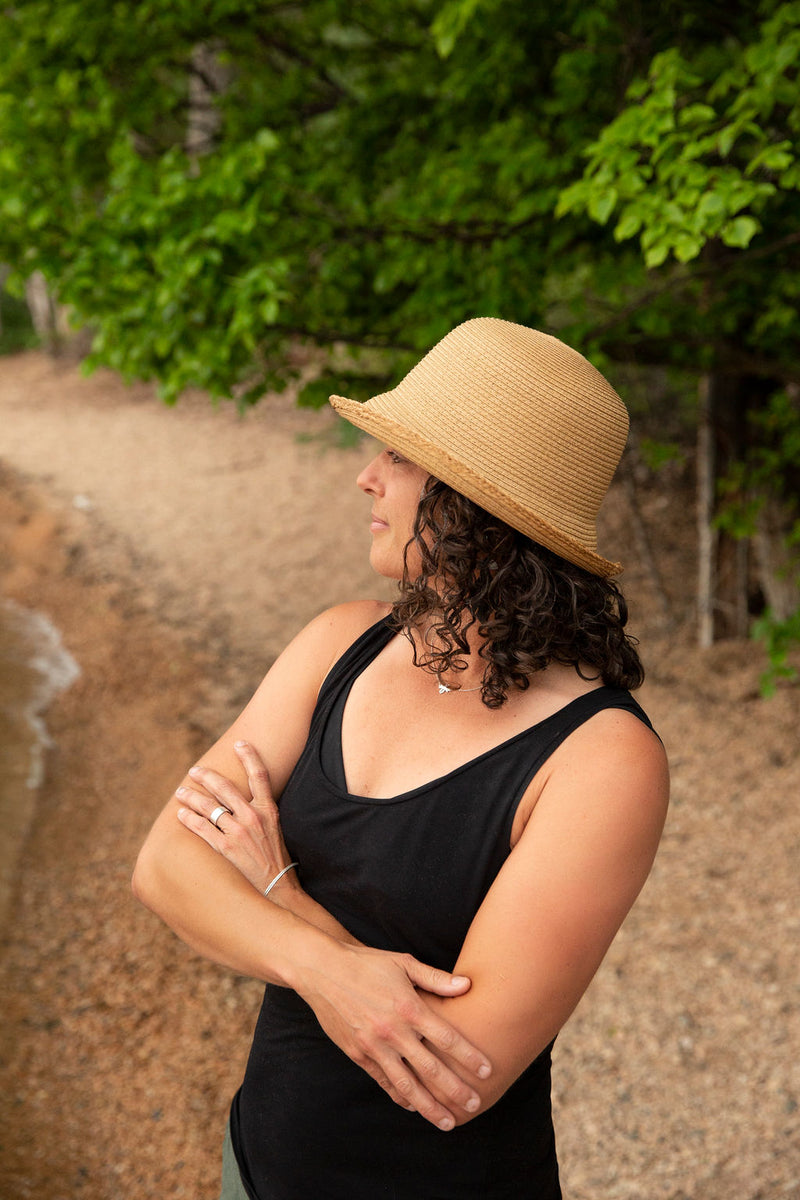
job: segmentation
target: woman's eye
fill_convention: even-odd
[[[386,453],[392,462],[397,464],[402,463],[406,461],[399,453],[391,449],[387,449]]]

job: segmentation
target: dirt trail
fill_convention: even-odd
[[[265,403],[244,419],[192,395],[170,412],[143,386],[128,388],[105,372],[86,381],[75,366],[30,354],[0,360],[0,546],[3,595],[48,613],[84,674],[50,711],[54,742],[38,813],[24,851],[0,980],[3,1004],[0,1187],[4,1200],[214,1198],[224,1112],[241,1072],[261,989],[198,960],[129,897],[129,873],[139,842],[182,768],[229,720],[288,637],[321,607],[356,595],[385,594],[366,564],[367,506],[351,483],[370,450],[323,453],[320,441],[298,441],[298,435],[331,437],[331,417],[294,411],[286,397]],[[800,1195],[799,921],[797,855],[800,836],[797,691],[788,688],[767,705],[757,699],[759,652],[751,646],[720,646],[703,656],[691,648],[688,629],[659,630],[646,580],[633,569],[624,577],[651,673],[641,698],[667,743],[673,764],[674,801],[655,874],[557,1047],[555,1102],[566,1197],[576,1200],[779,1200]],[[691,587],[687,497],[648,498],[648,510],[677,610]],[[603,546],[610,551],[633,544],[623,499],[617,494],[605,513]]]

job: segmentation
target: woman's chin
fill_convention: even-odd
[[[393,557],[380,552],[379,548],[373,547],[369,557],[370,565],[373,571],[377,574],[385,578],[399,581],[402,577],[403,572],[402,563],[398,564]]]

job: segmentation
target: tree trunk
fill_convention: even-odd
[[[798,565],[784,540],[795,514],[790,498],[766,497],[752,537],[736,537],[713,522],[719,511],[718,486],[735,464],[746,460],[751,437],[747,417],[757,410],[777,388],[777,381],[741,375],[710,373],[700,380],[697,463],[698,572],[697,595],[699,645],[706,648],[719,639],[747,637],[750,618],[750,597],[760,592],[764,602],[781,621],[797,610],[800,598]]]
[[[669,629],[674,623],[672,608],[664,583],[645,518],[642,511],[632,460],[639,460],[638,446],[635,437],[631,435],[628,445],[628,449],[621,462],[619,471],[622,484],[628,504],[637,557],[648,577],[661,611],[664,626]]]
[[[3,331],[2,310],[2,296],[6,278],[9,272],[9,267],[5,265],[0,265],[0,334],[1,336]]]
[[[758,518],[756,531],[753,540],[754,557],[760,586],[768,606],[776,620],[785,621],[800,607],[800,572],[796,552],[793,556],[786,544],[785,535],[792,522],[792,515],[789,507],[770,497],[766,502]]]
[[[65,306],[58,304],[46,281],[44,274],[36,269],[25,282],[25,296],[34,329],[47,353],[58,355],[70,333],[69,318],[69,309]]]
[[[717,532],[713,525],[715,490],[714,486],[715,476],[714,443],[711,418],[710,395],[710,379],[708,375],[702,375],[698,387],[699,414],[697,441],[697,481],[696,485],[697,507],[698,566],[697,593],[698,643],[701,648],[707,648],[714,642],[714,603],[715,593]]]
[[[708,647],[716,640],[747,637],[749,618],[748,598],[751,555],[749,539],[733,537],[729,532],[713,525],[718,509],[717,494],[719,481],[727,476],[734,464],[742,460],[747,450],[747,417],[757,385],[745,376],[710,373],[702,378],[699,391],[700,411],[697,452],[698,546],[698,640],[701,647]]]
[[[192,51],[189,81],[189,102],[185,146],[187,155],[195,160],[210,151],[213,147],[221,126],[221,113],[215,102],[218,96],[223,94],[231,81],[231,68],[220,61],[220,53],[223,47],[220,41],[215,40],[197,45]]]
[[[45,348],[53,353],[58,348],[58,339],[55,307],[43,273],[37,269],[28,278],[25,285],[26,299],[34,329]]]

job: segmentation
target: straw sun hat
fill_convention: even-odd
[[[454,328],[391,390],[363,403],[331,395],[332,407],[348,421],[393,448],[506,523],[567,560],[603,577],[613,575],[622,568],[597,554],[596,515],[625,445],[629,418],[623,402],[601,374],[583,356],[551,335],[500,319],[478,317]]]

